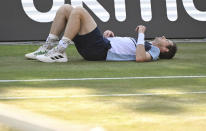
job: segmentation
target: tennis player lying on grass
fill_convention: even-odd
[[[136,62],[154,61],[159,59],[169,59],[173,58],[177,50],[176,44],[169,40],[164,37],[158,37],[149,43],[145,41],[145,35],[146,27],[141,25],[137,26],[136,31],[138,34],[138,39],[133,38],[129,37],[115,37],[114,33],[109,30],[105,31],[102,36],[99,30],[96,23],[89,13],[83,7],[79,7],[73,8],[71,5],[65,4],[57,11],[55,18],[51,27],[50,33],[46,41],[39,49],[34,52],[26,54],[25,57],[31,59],[36,59],[42,62],[67,62],[68,60],[65,50],[68,46],[74,42],[77,49],[80,55],[85,59],[91,61],[103,60],[112,61],[138,61]],[[59,40],[58,36],[65,30],[64,34],[58,45],[55,48],[55,42]]]

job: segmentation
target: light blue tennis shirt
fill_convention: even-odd
[[[135,61],[136,59],[136,50],[137,42],[134,38],[128,37],[108,37],[110,38],[106,38],[110,41],[111,47],[108,51],[106,60],[109,61]],[[153,61],[158,60],[160,52],[159,48],[147,42],[145,42],[145,49],[151,56]]]

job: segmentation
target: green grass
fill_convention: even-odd
[[[0,97],[19,96],[35,97],[38,96],[69,96],[66,98],[36,99],[14,100],[0,100],[1,103],[10,104],[42,114],[67,121],[70,123],[88,125],[98,125],[103,127],[109,131],[134,131],[139,130],[150,131],[148,130],[157,131],[181,131],[185,130],[190,131],[204,131],[206,128],[206,94],[200,94],[170,95],[148,96],[112,97],[97,97],[75,98],[68,97],[75,95],[112,94],[124,94],[147,93],[162,93],[206,91],[206,78],[183,78],[179,79],[159,79],[113,80],[72,81],[29,82],[0,83]],[[57,78],[91,78],[114,77],[158,76],[206,75],[206,43],[182,43],[178,45],[178,52],[175,58],[171,60],[160,60],[156,62],[139,63],[133,62],[113,62],[97,61],[95,62],[83,60],[78,54],[74,46],[70,47],[67,51],[69,58],[69,63],[43,63],[33,60],[26,60],[23,55],[34,50],[39,47],[35,45],[0,45],[0,80],[13,79],[11,80],[26,79]]]

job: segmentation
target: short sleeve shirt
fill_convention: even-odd
[[[136,39],[129,37],[111,37],[107,38],[110,42],[112,48],[108,50],[107,56],[106,60],[109,61],[135,61],[136,59],[136,49],[137,43]],[[160,52],[159,48],[155,46],[154,46],[150,43],[149,42],[145,42],[145,48],[146,52],[148,52],[151,56],[153,61],[154,60],[158,60],[158,59]]]

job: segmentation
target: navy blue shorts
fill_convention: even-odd
[[[95,28],[93,31],[85,35],[76,35],[74,39],[73,40],[78,51],[81,56],[85,59],[91,61],[106,60],[108,50],[111,48],[111,45],[109,40],[103,37],[103,36],[98,28]]]

